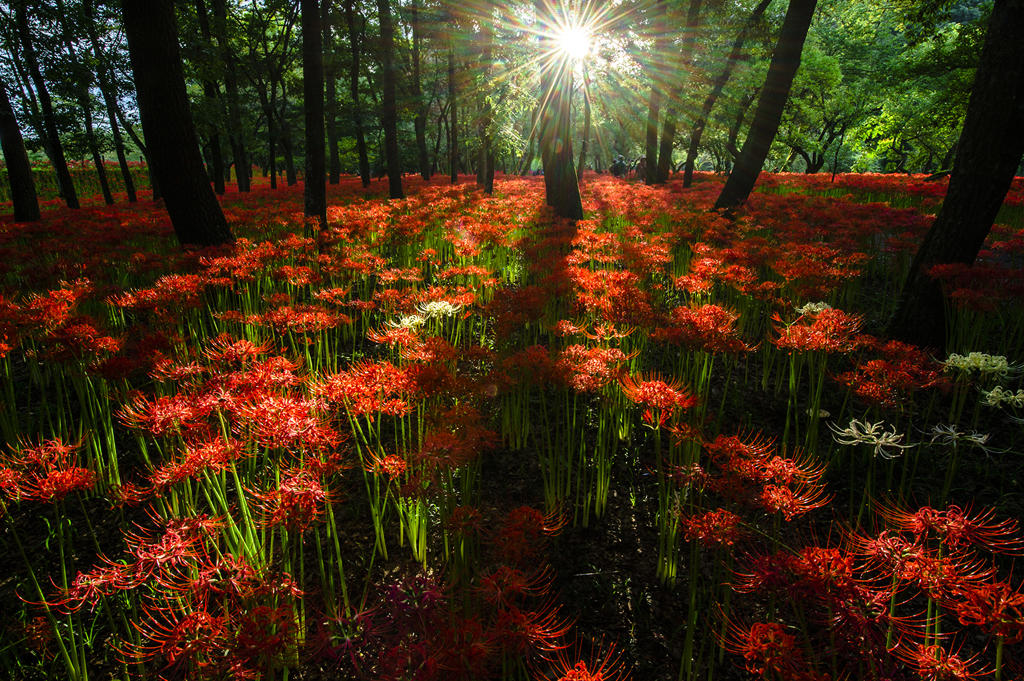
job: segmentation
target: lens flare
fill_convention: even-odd
[[[570,58],[578,60],[584,59],[589,53],[591,45],[590,35],[583,27],[577,26],[569,26],[560,30],[557,37],[557,43],[560,50]]]

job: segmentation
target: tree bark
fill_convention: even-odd
[[[356,24],[354,6],[354,0],[345,0],[345,12],[349,35],[352,56],[350,67],[350,92],[353,104],[352,116],[356,135],[357,149],[359,160],[359,171],[363,187],[370,187],[371,177],[366,140],[363,125],[363,117],[359,94],[360,64],[360,37]]]
[[[213,0],[214,20],[212,28],[224,63],[225,73],[224,77],[228,108],[227,125],[236,172],[236,181],[239,192],[249,192],[251,188],[251,167],[245,142],[239,102],[236,61],[227,39],[227,13],[225,0]]]
[[[321,10],[321,16],[323,40],[325,95],[326,103],[324,112],[327,143],[327,152],[328,180],[330,184],[339,184],[341,172],[337,123],[337,63],[334,49],[332,0],[323,0]]]
[[[97,64],[96,76],[98,85],[106,107],[109,123],[120,170],[129,203],[137,202],[137,196],[133,177],[128,166],[126,151],[117,120],[117,105],[111,82],[109,65],[105,60],[100,46],[94,18],[93,0],[83,0],[83,9],[86,28],[89,38],[92,51]]]
[[[566,56],[558,56],[542,71],[541,84],[541,110],[539,114],[539,136],[544,173],[547,205],[552,207],[557,216],[576,221],[584,218],[577,174],[575,168],[571,132],[571,99],[573,74],[571,61]],[[542,0],[535,0],[540,38],[540,53],[547,54],[555,52],[551,48],[552,39],[545,28],[554,23],[549,15],[550,7]]]
[[[325,175],[326,171],[324,122],[325,116],[324,87],[323,32],[320,9],[318,0],[301,0],[302,24],[304,122],[305,127],[304,210],[306,218],[317,221],[318,234],[327,229],[327,208]]]
[[[691,0],[688,8],[686,34],[684,36],[679,62],[683,68],[683,73],[678,77],[670,90],[659,152],[657,159],[654,181],[659,184],[667,182],[672,164],[671,158],[675,143],[677,124],[677,104],[681,99],[683,88],[689,79],[688,68],[692,63],[693,52],[702,4],[702,0]],[[653,161],[647,166],[652,169]]]
[[[78,197],[67,164],[61,140],[58,133],[50,95],[43,77],[34,48],[27,16],[26,0],[19,0],[15,5],[15,15],[18,33],[22,48],[26,66],[34,84],[41,108],[44,129],[52,162],[61,193],[68,208],[75,209],[79,208]]]
[[[8,96],[6,84],[0,79],[0,145],[3,153],[14,210],[14,222],[32,222],[39,221],[41,216],[30,164],[21,132]]]
[[[940,282],[928,275],[929,269],[938,264],[956,263],[972,265],[992,226],[1024,154],[1024,0],[996,0],[992,11],[961,134],[946,196],[938,215],[915,255],[888,332],[891,337],[922,346],[941,350],[971,351],[976,348],[947,348],[947,334],[943,295]]]
[[[385,155],[389,185],[389,196],[393,199],[404,198],[402,183],[402,171],[399,153],[397,121],[398,117],[396,87],[397,80],[394,63],[394,33],[389,0],[377,0],[381,38],[382,94],[382,123],[385,139]]]
[[[419,158],[420,175],[424,181],[429,181],[431,175],[430,162],[426,138],[427,114],[427,105],[423,100],[421,78],[421,49],[422,35],[418,0],[412,0],[410,7],[410,15],[412,27],[412,96],[415,108],[414,129]]]
[[[183,246],[209,246],[233,242],[234,238],[207,177],[189,105],[178,42],[173,0],[122,0],[123,21],[137,93],[137,100],[153,173],[160,188],[177,238]]]
[[[212,168],[210,174],[214,183],[214,190],[216,194],[221,195],[225,194],[225,188],[223,166],[223,159],[219,132],[214,128],[209,141]],[[204,0],[195,0],[196,11],[201,33],[204,41],[212,47],[213,43],[210,25]],[[218,83],[214,80],[209,78],[204,78],[202,82],[205,97],[212,102],[216,102],[214,107],[219,108],[220,91]]]
[[[791,0],[758,102],[753,121],[738,159],[715,204],[716,209],[733,210],[747,199],[754,186],[777,132],[793,79],[800,65],[802,49],[818,0]]]
[[[651,88],[649,96],[646,129],[645,164],[644,182],[649,185],[657,182],[655,167],[658,151],[658,125],[660,117],[660,110],[663,93],[663,74],[666,62],[664,58],[667,50],[668,38],[665,22],[668,6],[667,0],[657,0],[654,9],[653,23],[656,36],[653,49],[653,61],[648,64],[651,71]]]
[[[458,90],[456,77],[454,44],[448,50],[448,72],[449,106],[451,119],[450,126],[451,133],[449,150],[450,180],[451,184],[458,184],[458,166],[459,162],[458,143],[459,145],[457,108],[458,100]]]

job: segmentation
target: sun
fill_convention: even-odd
[[[571,59],[578,60],[582,60],[589,54],[591,43],[589,32],[584,28],[580,26],[570,26],[560,29],[556,37],[557,48]]]

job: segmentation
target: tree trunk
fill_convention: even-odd
[[[575,221],[584,218],[578,180],[574,164],[571,131],[572,64],[567,56],[559,56],[541,72],[541,110],[539,114],[539,135],[544,172],[547,204],[553,208],[556,215]],[[550,10],[543,0],[536,0],[541,55],[552,53],[551,45],[552,39],[546,32],[546,27],[555,23],[548,14]]]
[[[323,31],[318,0],[301,0],[303,67],[304,124],[305,130],[304,211],[306,218],[316,221],[318,234],[327,231],[327,208],[325,175],[326,171],[324,118],[325,114],[324,87]]]
[[[359,94],[360,64],[360,36],[356,26],[354,6],[355,0],[345,0],[345,11],[349,34],[352,57],[350,67],[350,92],[353,104],[352,116],[356,135],[357,151],[359,158],[359,171],[363,187],[370,187],[371,177],[366,140],[363,125],[363,117]]]
[[[325,95],[326,102],[325,109],[325,120],[327,144],[327,156],[326,163],[329,169],[328,176],[330,184],[338,184],[340,180],[340,158],[338,145],[339,141],[337,125],[337,67],[333,35],[332,8],[333,0],[322,0],[321,17],[323,40]]]
[[[427,107],[422,95],[421,72],[421,30],[418,0],[412,0],[410,7],[410,15],[412,27],[412,65],[413,75],[411,87],[415,110],[414,127],[416,142],[418,150],[420,175],[424,181],[429,181],[431,175],[430,168],[430,162],[426,138],[427,114]]]
[[[234,55],[227,40],[227,13],[225,0],[213,0],[214,18],[213,31],[224,63],[225,73],[225,85],[228,105],[227,128],[229,133],[236,172],[236,181],[239,192],[249,192],[251,188],[251,166],[245,145],[239,100],[237,78],[237,69]]]
[[[458,119],[457,115],[458,93],[455,64],[455,49],[453,44],[448,50],[448,71],[449,105],[451,119],[450,126],[451,133],[449,150],[450,178],[451,184],[458,184],[458,167],[459,159],[458,146],[459,142],[458,133]]]
[[[83,0],[83,9],[86,27],[91,47],[97,66],[96,75],[98,84],[107,112],[109,123],[120,170],[129,202],[133,203],[137,201],[137,196],[134,181],[128,165],[124,144],[117,120],[117,105],[115,96],[110,82],[109,65],[105,60],[100,46],[94,18],[92,0]]]
[[[683,87],[686,83],[682,75],[688,79],[688,68],[692,62],[694,44],[698,28],[702,0],[690,0],[687,17],[687,26],[683,41],[679,62],[683,68],[681,76],[677,78],[670,92],[668,106],[666,113],[659,152],[657,158],[656,171],[653,167],[653,161],[648,165],[656,183],[661,184],[667,182],[672,164],[671,158],[675,143],[677,123],[677,111],[676,107],[682,96]]]
[[[772,0],[762,0],[753,12],[735,39],[724,69],[720,75],[715,79],[712,91],[705,100],[700,113],[692,131],[685,164],[683,186],[689,188],[692,184],[692,176],[703,132],[714,105],[731,77],[735,64],[739,61],[747,35],[760,20]]]
[[[34,49],[27,17],[26,0],[21,0],[15,4],[16,24],[26,66],[33,82],[40,104],[44,129],[52,162],[61,193],[68,208],[75,209],[79,208],[79,202],[73,182],[69,172],[62,144],[57,129],[51,98],[42,75]]]
[[[804,43],[818,0],[791,0],[758,102],[753,121],[736,164],[715,204],[716,209],[733,210],[746,200],[753,188],[776,135],[794,76],[799,67]]]
[[[222,152],[219,132],[215,128],[211,135],[209,144],[211,155],[212,169],[210,173],[214,183],[214,190],[216,194],[221,195],[225,193]],[[204,0],[195,0],[196,11],[202,37],[205,43],[213,47],[213,43],[209,21]],[[205,77],[202,82],[205,97],[214,103],[214,109],[219,109],[220,90],[216,81]]]
[[[494,166],[492,112],[492,105],[490,97],[483,96],[480,124],[481,147],[480,162],[478,171],[483,189],[486,194],[493,194]],[[481,55],[482,83],[490,83],[490,75],[493,45],[493,21],[490,15],[493,9],[489,1],[485,1],[480,33],[482,45]]]
[[[30,165],[22,135],[8,96],[6,84],[0,79],[0,145],[3,153],[14,210],[14,222],[31,222],[40,221],[41,215]]]
[[[381,121],[385,138],[385,154],[389,184],[389,196],[393,199],[404,198],[402,183],[402,171],[399,153],[397,121],[398,117],[396,86],[397,80],[394,63],[394,33],[389,0],[377,0],[381,37],[382,95],[382,108]]]
[[[646,169],[644,181],[648,185],[656,183],[656,173],[654,168],[658,152],[658,127],[661,103],[663,96],[663,81],[666,62],[665,56],[669,39],[665,19],[668,9],[668,0],[656,0],[652,20],[656,36],[652,52],[653,58],[649,63],[651,82],[646,127],[645,164]]]
[[[178,42],[173,0],[122,0],[123,21],[137,93],[137,100],[153,173],[162,191],[166,207],[179,242],[184,246],[193,245],[208,246],[233,242],[234,238],[207,178],[189,105]]]
[[[947,348],[946,318],[940,282],[928,275],[929,269],[937,264],[956,263],[972,265],[993,224],[1024,154],[1024,54],[1024,0],[996,0],[991,15],[962,130],[946,196],[938,215],[915,255],[895,313],[887,331],[894,338],[943,351],[969,351],[977,348]]]
[[[578,176],[581,180],[585,171],[592,121],[592,109],[590,95],[590,83],[589,70],[585,62],[583,65],[583,74],[584,84],[583,88],[584,108],[584,123],[580,148],[579,160],[577,164]]]

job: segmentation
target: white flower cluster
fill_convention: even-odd
[[[387,325],[392,328],[399,329],[408,329],[413,330],[418,328],[426,322],[426,318],[416,314],[401,317],[398,321],[388,321]]]
[[[834,438],[837,443],[847,445],[868,444],[874,447],[874,455],[889,459],[894,458],[900,454],[900,450],[910,448],[917,445],[905,445],[899,443],[905,435],[896,433],[895,428],[889,432],[882,430],[884,422],[880,422],[873,424],[852,419],[847,429],[840,429],[832,424],[828,424],[835,434]]]
[[[446,301],[430,301],[425,303],[418,305],[416,309],[424,318],[429,319],[451,316],[455,315],[462,309],[462,305],[454,305]]]
[[[999,406],[1003,404],[1009,404],[1015,407],[1024,407],[1024,389],[1018,389],[1016,394],[997,385],[993,390],[981,392],[984,402],[990,406]]]
[[[826,302],[821,302],[813,303],[809,302],[802,306],[796,307],[796,311],[801,315],[818,314],[832,307]]]
[[[971,445],[977,446],[987,451],[985,446],[991,436],[990,434],[983,434],[977,431],[964,432],[957,429],[955,425],[948,425],[940,424],[933,427],[931,433],[931,443],[939,442],[955,447],[961,442]]]
[[[999,356],[976,352],[972,352],[965,356],[952,353],[943,365],[947,369],[956,369],[960,371],[970,373],[976,370],[983,374],[995,374],[1003,377],[1010,372],[1011,368],[1005,356]]]

